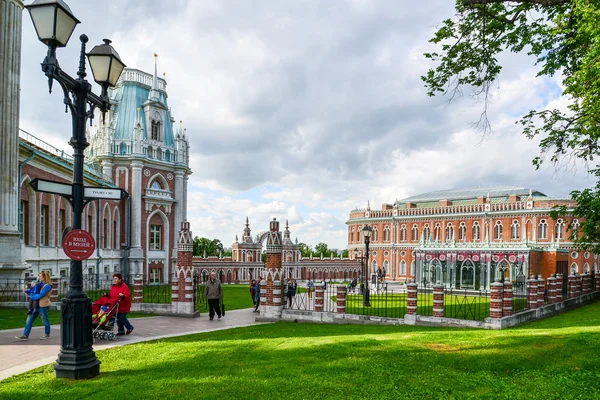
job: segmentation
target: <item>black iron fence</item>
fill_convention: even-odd
[[[416,314],[426,316],[433,316],[433,286],[424,283],[417,287],[417,309]]]
[[[454,318],[458,319],[482,321],[490,315],[489,295],[488,291],[480,290],[450,289],[446,289],[444,296],[444,316],[448,318]]]
[[[513,314],[524,310],[528,308],[527,293],[527,282],[513,282],[513,289],[512,308]]]

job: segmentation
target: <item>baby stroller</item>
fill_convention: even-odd
[[[116,336],[114,332],[114,327],[119,306],[120,299],[112,305],[108,296],[102,296],[97,301],[92,304],[92,313],[93,319],[92,323],[93,333],[93,340],[95,343],[95,339],[116,340]]]

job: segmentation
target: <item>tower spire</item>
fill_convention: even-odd
[[[157,62],[158,54],[154,53],[155,65],[152,87],[151,91],[150,91],[148,100],[158,101],[159,97],[158,90],[158,83],[157,66]]]

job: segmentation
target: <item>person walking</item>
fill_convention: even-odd
[[[51,303],[50,299],[52,286],[50,277],[48,271],[43,271],[38,274],[39,282],[43,284],[38,293],[34,293],[34,291],[30,289],[30,301],[39,301],[39,306],[33,309],[30,315],[28,316],[24,330],[23,335],[14,337],[17,339],[22,340],[28,340],[33,324],[39,314],[41,315],[44,328],[44,335],[39,339],[44,340],[50,338],[50,322],[48,317],[48,313]],[[26,293],[26,288],[22,290]]]
[[[296,284],[290,277],[287,282],[287,289],[286,294],[288,301],[288,308],[292,307],[293,298],[295,297],[296,291]]]
[[[221,309],[220,304],[223,300],[223,290],[222,285],[220,280],[216,278],[216,273],[211,271],[210,277],[206,284],[204,295],[207,301],[209,308],[209,319],[212,320],[214,319],[215,311],[219,319],[221,318]]]
[[[255,283],[255,307],[253,312],[259,312],[258,309],[260,305],[260,287],[261,287],[260,283],[262,279],[263,278],[259,276]]]
[[[131,294],[127,284],[123,280],[122,274],[116,272],[113,276],[113,284],[109,296],[111,305],[120,300],[117,316],[117,322],[118,330],[117,335],[121,336],[131,334],[134,329],[133,325],[128,321],[127,315],[130,311],[131,305]]]
[[[314,287],[314,283],[310,277],[306,283],[306,287],[308,298],[310,301],[311,295]]]
[[[253,307],[257,306],[256,305],[256,282],[253,278],[250,283],[250,292],[253,303]]]

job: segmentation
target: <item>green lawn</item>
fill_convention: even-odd
[[[252,298],[249,290],[251,286],[248,284],[227,284],[223,285],[224,297],[223,301],[227,311],[235,310],[239,309],[252,308],[253,306]],[[198,304],[198,310],[206,312],[207,308],[206,303],[199,299]]]
[[[16,328],[24,328],[27,317],[27,309],[23,308],[0,308],[0,330]],[[54,310],[49,310],[49,317],[51,324],[60,324],[60,311]],[[156,314],[128,313],[128,318],[133,318],[153,316]],[[43,326],[41,317],[37,317],[33,326]]]
[[[289,395],[297,399],[600,399],[600,302],[591,305],[551,318],[503,331],[494,331],[404,326],[335,325],[280,323],[191,335],[135,344],[96,352],[102,363],[100,376],[91,380],[75,382],[55,379],[52,367],[46,366],[0,383],[0,398],[20,399],[45,398],[60,399],[97,398],[101,392],[116,398],[172,399],[193,398],[222,399],[281,399]]]

